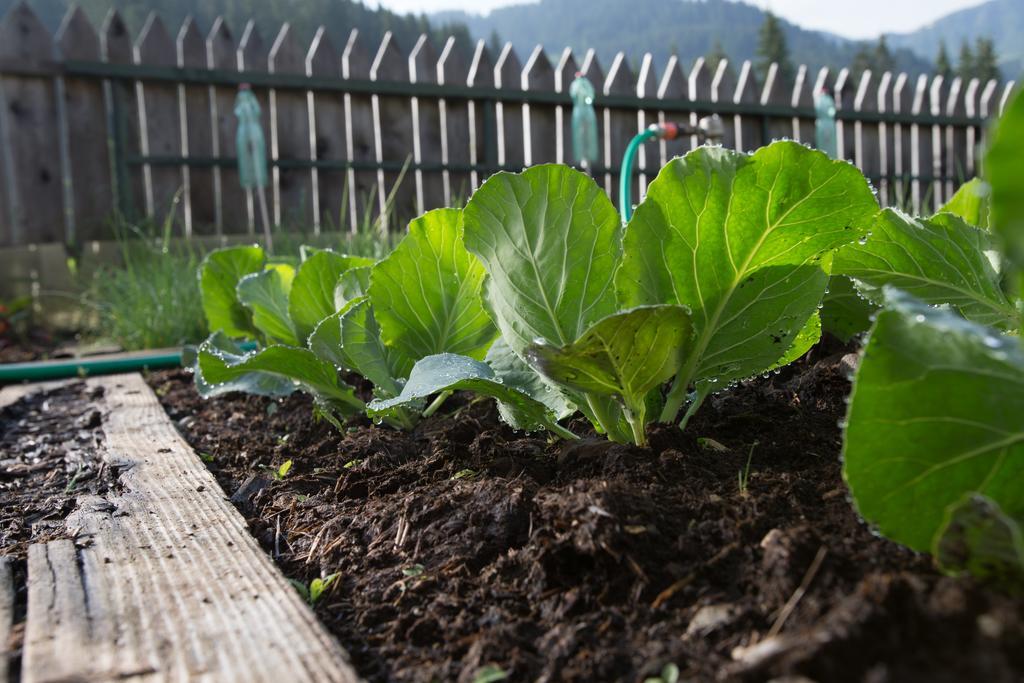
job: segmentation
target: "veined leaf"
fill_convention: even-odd
[[[987,180],[991,190],[990,223],[994,233],[1001,237],[1005,254],[1017,276],[1021,276],[1024,271],[1024,176],[1021,172],[1021,160],[1024,156],[1024,94],[1018,92],[1007,105],[1001,118],[990,135],[991,142],[984,161]],[[1019,283],[1015,283],[1014,294],[1021,295]]]
[[[792,344],[783,357],[777,361],[770,369],[781,368],[801,358],[820,340],[822,332],[822,323],[820,314],[815,312],[804,327],[795,337]]]
[[[198,366],[206,382],[214,385],[233,382],[246,378],[254,373],[279,377],[297,382],[322,406],[343,415],[350,415],[361,411],[365,405],[355,395],[353,389],[341,380],[334,366],[317,358],[310,349],[274,345],[240,356],[224,353],[204,343],[198,352]]]
[[[498,332],[484,310],[480,294],[484,273],[483,266],[466,250],[459,232],[461,211],[456,209],[438,209],[427,213],[409,223],[409,231],[392,253],[372,267],[369,295],[385,343],[411,358],[421,358],[430,354],[449,352],[482,359]]]
[[[855,167],[793,142],[777,142],[748,155],[721,148],[701,148],[669,163],[659,174],[628,225],[624,239],[624,259],[615,281],[623,305],[681,304],[691,308],[696,336],[661,416],[664,421],[675,419],[690,384],[703,380],[724,383],[763,372],[784,356],[820,303],[829,278],[827,254],[861,236],[878,208],[867,182]]]
[[[495,375],[506,385],[518,389],[538,401],[544,404],[560,419],[568,417],[576,411],[576,406],[560,387],[545,378],[515,354],[502,337],[499,337],[488,351],[485,361],[494,371]],[[499,411],[504,419],[515,428],[521,428],[511,422],[504,403],[499,402]]]
[[[223,248],[210,252],[204,259],[199,270],[203,307],[210,330],[214,332],[221,331],[231,337],[254,338],[257,331],[253,325],[250,313],[237,298],[236,286],[245,275],[262,272],[266,260],[263,249],[257,246]]]
[[[886,536],[920,551],[928,551],[949,507],[971,491],[987,496],[1014,518],[1024,514],[1024,353],[1017,338],[1005,337],[944,310],[932,308],[896,290],[886,288],[886,307],[878,314],[855,379],[848,414],[844,448],[844,474],[860,513]]]
[[[856,335],[866,331],[871,327],[872,316],[879,307],[867,299],[859,292],[848,277],[833,273],[828,286],[828,291],[823,299],[820,317],[822,329],[847,343]]]
[[[320,321],[336,312],[334,301],[335,288],[341,274],[349,268],[367,266],[373,263],[371,259],[344,255],[328,250],[314,251],[300,265],[293,282],[289,299],[289,315],[300,343],[305,344],[309,336]]]
[[[1024,533],[1019,522],[1004,514],[997,503],[983,496],[971,494],[947,509],[946,521],[936,537],[933,553],[940,566],[946,571],[956,573],[967,572],[981,580],[1017,592],[1024,592]]]
[[[951,199],[940,209],[939,213],[952,213],[970,225],[983,229],[989,229],[989,217],[991,198],[991,191],[987,184],[979,178],[974,178],[961,186]]]
[[[473,195],[462,212],[466,248],[480,259],[488,275],[484,288],[484,298],[489,311],[507,343],[521,358],[529,345],[538,339],[560,346],[572,343],[593,323],[618,311],[612,280],[621,259],[621,221],[611,201],[589,176],[564,166],[538,165],[518,174],[502,172],[492,175]]]
[[[288,312],[288,298],[291,285],[290,268],[275,267],[245,276],[237,283],[237,299],[252,312],[252,322],[255,327],[270,339],[288,345],[297,345],[297,339]]]
[[[497,399],[509,407],[519,428],[530,431],[547,429],[566,438],[578,438],[558,424],[555,415],[543,404],[531,398],[525,393],[500,381],[489,366],[472,358],[448,353],[428,356],[419,360],[412,369],[408,380],[398,397],[386,400],[375,400],[368,405],[367,414],[373,417],[398,407],[417,405],[433,394],[462,390]]]
[[[345,309],[329,316],[320,322],[316,327],[307,342],[308,348],[321,360],[331,363],[339,370],[354,370],[354,365],[351,359],[344,353],[341,334],[341,318],[348,309]]]
[[[647,396],[651,391],[677,374],[692,336],[692,327],[689,314],[684,307],[676,305],[656,305],[639,307],[609,316],[597,322],[572,343],[561,347],[541,342],[531,345],[526,352],[528,360],[550,378],[560,384],[577,390],[586,395],[599,395],[621,400],[625,414],[631,425],[635,442],[639,445],[646,444]]]
[[[1016,310],[1002,292],[998,275],[985,252],[992,248],[989,234],[968,224],[953,214],[939,214],[929,219],[915,219],[892,209],[886,209],[875,218],[869,238],[863,243],[849,244],[838,251],[833,262],[833,272],[848,276],[861,283],[860,292],[880,303],[881,289],[885,284],[898,288],[931,305],[949,304],[971,321],[1004,328],[1015,325],[1017,318]]]
[[[334,304],[337,311],[345,308],[353,301],[367,295],[369,286],[372,267],[368,266],[351,267],[341,274],[336,284],[334,292]]]
[[[197,348],[193,348],[195,358],[190,364],[194,367],[196,388],[200,396],[207,398],[235,391],[270,397],[282,397],[293,393],[297,387],[296,383],[289,378],[278,375],[255,371],[234,376],[229,379],[217,373],[216,368],[220,363],[231,364],[241,362],[247,354],[235,341],[222,332],[215,332]],[[214,368],[216,383],[206,379],[200,360],[201,354],[215,357]],[[208,358],[207,363],[212,363]]]
[[[382,394],[390,397],[398,395],[402,388],[399,379],[407,377],[413,366],[413,361],[396,349],[386,347],[382,340],[380,328],[375,318],[375,312],[366,297],[353,302],[350,309],[341,316],[341,344],[344,354],[351,362],[351,368],[357,371],[374,384]]]

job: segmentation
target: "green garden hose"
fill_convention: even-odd
[[[649,140],[660,137],[664,137],[663,126],[659,124],[653,124],[645,130],[632,138],[624,154],[620,172],[619,193],[619,205],[620,213],[623,223],[627,223],[630,219],[632,214],[631,181],[635,156],[641,145]]]

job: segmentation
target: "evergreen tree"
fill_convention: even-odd
[[[944,41],[939,43],[939,49],[935,64],[935,74],[942,76],[945,80],[953,77],[954,73],[945,42]]]
[[[780,21],[772,13],[768,12],[760,29],[758,44],[756,52],[757,58],[756,66],[761,79],[765,78],[772,63],[778,63],[779,75],[784,82],[792,82],[795,71],[790,55],[785,35]]]
[[[983,83],[992,80],[1001,80],[1001,76],[994,44],[992,40],[980,36],[977,40],[974,56],[974,67],[972,76],[980,79]]]
[[[706,58],[707,67],[712,74],[716,71],[720,62],[724,59],[729,59],[720,41],[716,40],[711,52]]]
[[[964,79],[972,78],[975,71],[975,56],[968,42],[964,40],[961,46],[958,65],[956,74]]]
[[[895,61],[887,43],[886,37],[883,34],[879,39],[872,56],[872,71],[876,74],[880,74],[889,71],[893,71],[895,66]]]

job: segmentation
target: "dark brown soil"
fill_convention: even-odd
[[[497,666],[513,681],[642,681],[673,662],[686,680],[764,680],[796,674],[818,681],[1017,681],[1024,677],[1024,602],[936,573],[928,559],[874,536],[852,511],[840,473],[840,428],[852,357],[836,347],[817,350],[784,374],[751,381],[708,401],[684,433],[670,426],[654,429],[649,451],[606,443],[577,420],[573,430],[591,435],[577,444],[518,434],[499,423],[492,402],[451,402],[454,413],[429,419],[407,434],[353,420],[344,434],[313,418],[309,400],[297,395],[278,403],[236,394],[205,402],[197,397],[185,372],[157,373],[151,380],[165,406],[247,518],[254,533],[288,576],[303,581],[337,572],[339,577],[315,608],[369,681],[473,681],[488,666]],[[287,459],[295,464],[282,480],[271,475]],[[748,484],[739,485],[749,458]]]
[[[9,670],[11,681],[19,681],[21,644],[27,599],[26,588],[26,561],[29,545],[69,537],[63,522],[76,508],[76,498],[83,494],[101,495],[114,486],[116,476],[102,459],[102,416],[93,401],[103,393],[100,389],[89,391],[84,383],[77,382],[55,390],[32,394],[0,410],[0,554],[10,559],[14,579],[15,595],[14,627],[9,641],[0,646],[11,659]]]

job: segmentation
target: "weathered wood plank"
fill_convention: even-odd
[[[182,148],[181,127],[179,116],[178,90],[175,85],[158,83],[140,82],[136,85],[140,127],[140,148],[143,156],[180,156]],[[183,204],[180,194],[184,184],[183,167],[167,164],[147,164],[142,165],[146,214],[160,224],[171,214],[176,224],[184,226]],[[154,12],[149,15],[134,48],[134,60],[137,65],[172,67],[177,63],[176,46],[159,15]]]
[[[353,161],[373,161],[375,157],[375,133],[372,100],[371,96],[345,93],[344,97],[346,138],[346,158]],[[372,214],[376,203],[375,195],[378,189],[376,174],[371,171],[356,171],[350,168],[346,175],[346,188],[348,195],[349,229],[353,232],[357,231],[362,223]],[[341,57],[342,75],[345,79],[368,80],[371,66],[371,55],[359,39],[358,29],[352,29]]]
[[[403,163],[413,158],[413,130],[409,124],[410,104],[406,97],[374,94],[371,100],[373,111],[375,158],[378,163],[389,162]],[[377,199],[381,230],[386,231],[391,227],[404,226],[405,221],[415,216],[415,189],[411,176],[401,177],[398,172],[379,170],[377,174]],[[409,76],[408,59],[403,53],[392,33],[388,31],[384,36],[369,71],[370,81],[408,82]]]
[[[497,161],[499,165],[513,167],[516,171],[524,162],[524,148],[521,119],[514,105],[497,102],[495,106],[497,145]],[[493,87],[514,90],[521,89],[521,63],[511,43],[507,42],[497,58],[493,71]]]
[[[636,133],[636,113],[605,107],[601,113],[604,125],[602,130],[603,142],[604,165],[607,170],[604,175],[604,183],[606,191],[616,204],[618,203],[619,174],[611,169],[619,169],[627,146]],[[618,52],[615,57],[602,85],[600,92],[606,96],[613,95],[635,96],[637,80],[630,67],[625,52]],[[631,182],[633,203],[639,202],[638,187],[635,178]]]
[[[645,196],[648,182],[656,177],[660,168],[660,149],[654,144],[649,143],[644,145],[638,150],[637,161],[637,167],[640,172],[638,179],[638,190],[635,199],[638,203]],[[653,56],[647,52],[643,57],[637,78],[636,93],[637,97],[653,101],[657,98],[658,82],[656,68],[653,61]],[[648,126],[657,122],[657,113],[639,109],[636,116],[637,126],[637,133],[643,132]]]
[[[139,111],[135,83],[125,80],[109,81],[106,87],[108,95],[108,130],[113,142],[114,152],[114,184],[119,210],[128,220],[137,220],[144,212],[144,201],[145,193],[142,174],[138,172],[138,167],[132,168],[127,165],[127,158],[140,155]],[[102,60],[112,64],[129,65],[134,63],[132,37],[124,20],[116,9],[111,9],[104,21],[100,34]]]
[[[311,159],[310,140],[310,120],[306,93],[294,90],[270,89],[270,146],[271,158],[278,162],[289,160],[307,160]],[[272,170],[273,223],[278,227],[287,223],[306,230],[311,224],[315,232],[319,232],[319,227],[313,216],[312,181],[309,169],[289,169],[275,165]],[[289,24],[284,23],[270,51],[268,71],[275,74],[304,74],[306,70],[304,55]]]
[[[114,206],[103,83],[94,79],[63,77],[63,88],[66,134],[75,136],[68,146],[69,161],[68,176],[71,185],[74,232],[70,240],[78,243],[103,237]],[[100,61],[100,39],[81,7],[76,5],[70,9],[57,32],[56,41],[61,58],[88,61]]]
[[[524,103],[522,111],[524,138],[524,157],[526,166],[557,161],[555,106],[542,103]],[[554,69],[544,50],[542,45],[537,45],[526,62],[521,77],[521,86],[524,91],[551,93],[555,90],[555,74]]]
[[[346,154],[344,96],[340,93],[308,91],[307,95],[309,126],[311,134],[309,141],[310,157],[315,160],[328,161],[344,161]],[[342,204],[346,179],[345,171],[313,168],[311,172],[313,219],[315,231],[340,229],[347,221]],[[341,59],[325,29],[321,26],[316,33],[306,56],[305,67],[307,75],[334,78],[341,76]]]
[[[470,163],[474,166],[488,162],[489,137],[493,137],[493,132],[488,125],[488,121],[493,122],[496,117],[494,105],[490,103],[471,100],[468,102],[469,138],[469,147]],[[466,84],[471,87],[475,85],[482,87],[493,85],[494,71],[494,63],[485,42],[481,39],[476,44],[472,59],[466,77]],[[473,169],[470,174],[471,189],[475,191],[486,176]]]
[[[61,242],[65,239],[61,157],[59,142],[56,89],[54,80],[47,76],[0,74],[0,148],[4,154],[5,177],[9,230],[0,234],[0,246],[27,243]],[[27,3],[19,1],[0,22],[0,61],[18,64],[23,68],[48,66],[54,62],[54,45],[50,35]]]
[[[22,677],[25,683],[60,680],[235,681],[358,681],[344,651],[327,633],[249,533],[243,518],[226,500],[213,477],[179,435],[140,375],[123,375],[89,380],[89,385],[104,387],[105,458],[120,471],[120,490],[105,497],[83,497],[66,525],[76,538],[31,547],[29,561],[29,599]]]
[[[411,97],[410,102],[410,111],[413,130],[413,159],[416,164],[427,162],[437,162],[442,157],[441,121],[438,99],[430,97]],[[408,60],[409,82],[414,83],[436,83],[439,55],[428,34],[421,34],[410,53]],[[444,185],[441,172],[416,169],[414,175],[416,215],[444,204]]]
[[[10,669],[8,646],[14,619],[14,589],[9,557],[0,556],[0,681],[9,681],[9,667]]]
[[[187,85],[181,84],[178,88],[179,117],[182,122],[181,154],[185,157],[209,158],[215,156],[213,150],[213,127],[211,117],[211,89],[205,86]],[[183,198],[186,234],[210,234],[216,230],[215,189],[213,169],[186,165],[182,169],[184,188]],[[199,69],[207,68],[206,41],[193,17],[186,17],[176,37],[176,56],[178,66]]]
[[[450,100],[441,97],[438,102],[441,152],[442,165],[470,163],[469,106],[465,100]],[[465,58],[468,45],[461,45],[456,37],[450,36],[443,47],[436,66],[437,84],[463,85],[467,82],[469,66]],[[451,206],[455,203],[464,204],[470,195],[472,186],[469,174],[464,172],[453,172],[446,169],[442,171],[443,201],[445,206]]]
[[[657,95],[658,99],[686,99],[688,95],[688,77],[677,55],[670,56],[658,87]],[[690,148],[688,136],[679,136],[674,141],[660,140],[659,147],[660,162],[663,167],[670,159],[683,154]],[[658,119],[661,124],[668,121],[683,122],[685,115],[678,112],[668,114],[664,111],[658,111]]]
[[[231,232],[246,232],[248,219],[246,195],[239,183],[237,168],[216,166],[213,171],[215,206],[214,224],[216,234],[222,234],[227,226]],[[236,89],[223,86],[209,86],[210,108],[211,147],[213,155],[219,157],[234,157],[236,122],[233,112]],[[238,60],[233,33],[223,18],[217,17],[205,42],[207,69],[234,71],[238,70]]]

